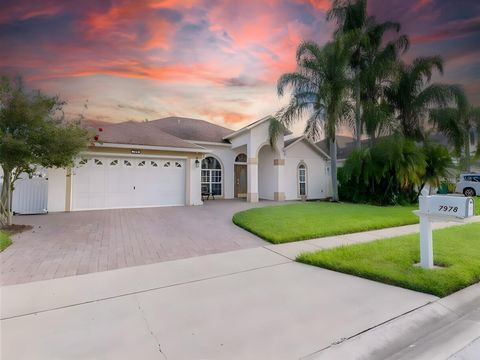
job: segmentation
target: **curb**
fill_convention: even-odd
[[[480,283],[477,283],[446,297],[439,299],[384,323],[365,332],[353,336],[339,343],[334,344],[302,358],[306,360],[334,360],[355,359],[382,360],[393,356],[420,339],[427,336],[461,318],[470,312],[480,307]]]

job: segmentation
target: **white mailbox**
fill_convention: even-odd
[[[426,200],[427,200],[426,209],[419,209],[425,211],[429,216],[451,217],[459,219],[465,219],[474,216],[474,201],[472,198],[456,196],[443,196],[436,195],[432,196],[428,196]]]
[[[429,196],[425,188],[419,198],[419,211],[414,212],[420,217],[420,265],[424,268],[434,268],[433,258],[432,223],[434,221],[457,221],[462,222],[469,218],[474,216],[474,200],[468,197],[454,196],[447,196],[437,195]]]

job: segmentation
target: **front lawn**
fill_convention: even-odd
[[[480,281],[480,223],[473,223],[435,231],[433,236],[434,242],[434,264],[442,267],[428,270],[413,265],[419,262],[419,235],[417,234],[359,244],[302,254],[298,257],[297,261],[381,282],[443,297],[470,285]]]
[[[319,202],[308,202],[256,208],[237,213],[233,217],[233,222],[237,225],[272,243],[280,243],[365,231],[418,223],[418,217],[411,212],[419,207],[415,206],[406,206],[384,207],[359,204]]]
[[[8,246],[12,244],[12,242],[9,233],[0,230],[0,252],[7,248]]]

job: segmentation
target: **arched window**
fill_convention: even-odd
[[[247,162],[247,158],[246,154],[242,153],[236,156],[235,161],[237,163],[245,163]]]
[[[210,193],[214,195],[222,195],[222,167],[220,162],[216,158],[212,157],[207,157],[202,160],[201,181],[202,188],[202,192],[206,192]]]
[[[298,166],[298,190],[299,196],[304,197],[307,195],[307,169],[305,164],[301,162]]]

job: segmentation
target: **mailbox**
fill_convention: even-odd
[[[432,221],[450,221],[465,222],[466,219],[474,216],[474,201],[471,197],[449,196],[441,196],[437,195],[429,196],[428,191],[424,189],[419,199],[419,211],[413,212],[420,217],[420,265],[424,268],[429,269],[434,267],[433,256],[432,227]]]
[[[427,215],[434,216],[438,216],[453,217],[459,219],[465,219],[474,216],[474,200],[468,197],[452,196],[429,196],[427,202],[427,209],[424,209]]]

